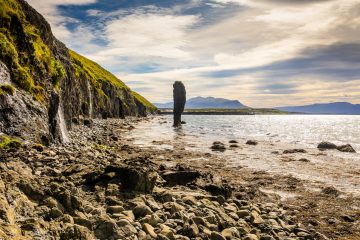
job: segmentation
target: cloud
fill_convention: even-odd
[[[72,32],[67,28],[66,24],[70,22],[74,22],[75,20],[71,18],[62,16],[58,10],[58,6],[65,5],[84,5],[94,3],[98,0],[27,0],[29,4],[42,14],[47,20],[51,25],[53,33],[60,39],[65,41],[71,39]]]
[[[186,37],[186,33],[192,26],[198,22],[198,17],[193,15],[183,16],[166,15],[141,13],[141,14],[136,13],[125,17],[111,21],[107,23],[105,33],[108,37],[110,50],[99,54],[110,54],[132,56],[146,56],[181,59],[190,57],[190,53],[185,50],[188,41]]]
[[[199,0],[166,2],[148,1],[129,1],[110,3],[113,9],[109,6],[102,8],[105,2],[94,4],[96,0],[62,1],[42,1],[30,0],[30,4],[36,2],[35,7],[49,19],[57,37],[76,50],[103,65],[146,97],[155,102],[164,102],[171,99],[173,81],[179,80],[184,82],[190,96],[203,95],[239,99],[247,105],[259,107],[342,100],[346,100],[359,103],[359,76],[360,6],[359,0]],[[77,4],[80,11],[65,16],[57,7],[66,4]]]

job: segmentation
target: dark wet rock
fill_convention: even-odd
[[[93,120],[91,119],[84,119],[84,125],[87,126],[91,127],[93,124]]]
[[[238,148],[240,147],[236,144],[232,144],[231,143],[230,148]]]
[[[318,144],[317,148],[323,150],[332,149],[336,149],[337,147],[338,146],[330,142],[322,142]]]
[[[249,140],[245,143],[248,145],[258,145],[258,142],[254,140]]]
[[[307,153],[307,151],[303,149],[287,149],[289,150],[284,150],[283,153],[286,154],[301,153]]]
[[[179,81],[176,81],[173,85],[173,91],[174,107],[173,111],[174,117],[174,126],[177,127],[181,125],[181,114],[183,113],[186,102],[186,92],[185,87],[183,83]]]
[[[193,182],[201,176],[201,174],[197,171],[185,170],[183,171],[170,171],[162,173],[161,172],[161,177],[166,181],[168,185],[185,185],[189,183]]]
[[[119,165],[110,165],[105,168],[105,174],[111,173],[115,174],[113,178],[118,179],[121,183],[122,189],[125,191],[139,192],[150,193],[152,192],[155,185],[158,174],[151,165],[149,161],[141,161],[137,162],[136,161],[131,161],[127,164]]]
[[[43,152],[44,150],[44,146],[40,144],[35,144],[31,147],[34,149],[38,151],[39,152]]]
[[[214,144],[211,146],[211,148],[213,151],[217,151],[224,152],[226,149],[225,145],[221,142],[217,141],[212,143]]]
[[[321,192],[324,194],[334,196],[339,196],[340,194],[340,193],[335,187],[331,186],[329,187],[327,187],[323,188]]]
[[[224,184],[222,185],[211,184],[203,186],[203,189],[207,191],[213,195],[215,196],[219,196],[218,195],[222,196],[226,199],[231,197],[232,195],[232,188],[230,185]]]
[[[229,143],[232,144],[237,144],[239,142],[235,140],[230,140]]]
[[[310,160],[305,158],[301,158],[297,161],[304,162],[310,162]]]
[[[338,150],[342,152],[355,153],[356,153],[356,152],[353,147],[349,144],[345,144],[347,145],[342,145],[337,147],[337,151]]]
[[[342,215],[344,216],[341,216],[344,221],[349,222],[355,222],[355,220],[352,216],[346,215]]]

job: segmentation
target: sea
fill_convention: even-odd
[[[133,130],[130,136],[136,144],[140,146],[164,149],[174,149],[183,148],[187,150],[211,153],[223,156],[228,164],[234,167],[240,166],[280,174],[293,175],[298,178],[315,182],[319,181],[346,191],[360,195],[360,115],[354,115],[184,115],[181,119],[187,123],[176,129],[172,127],[172,115],[162,115],[142,123]],[[331,142],[338,145],[349,144],[355,149],[357,153],[345,153],[334,150],[320,152],[316,146],[323,141]],[[228,149],[224,152],[213,152],[210,148],[214,141],[224,142]],[[295,148],[305,149],[308,153],[289,155],[282,155],[283,150]],[[239,149],[229,149],[229,140],[238,140]],[[260,143],[256,146],[250,146],[245,144],[247,140],[254,140]],[[308,162],[296,161],[306,158]],[[281,154],[272,154],[277,151]],[[285,157],[291,160],[284,161]]]

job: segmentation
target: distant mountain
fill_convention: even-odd
[[[190,109],[203,109],[207,108],[218,109],[237,109],[246,108],[246,106],[241,103],[237,100],[230,100],[222,98],[206,97],[196,97],[188,100],[187,100],[185,108]],[[173,102],[168,102],[170,103],[155,103],[154,105],[159,108],[173,108]]]
[[[360,114],[360,104],[353,104],[346,102],[336,102],[334,103],[316,104],[301,106],[297,106],[279,107],[275,108],[277,109],[285,111],[302,113],[315,114]]]

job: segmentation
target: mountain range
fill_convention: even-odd
[[[278,107],[275,109],[291,112],[301,113],[314,114],[353,114],[355,115],[360,114],[360,104],[354,104],[346,102],[335,102],[333,103],[315,104],[300,106],[296,106]]]
[[[275,107],[274,109],[290,112],[296,113],[315,114],[349,114],[360,115],[360,104],[354,104],[347,102],[334,102],[332,103],[327,103],[315,104],[299,106],[293,106]],[[222,98],[206,97],[196,97],[188,100],[185,107],[187,109],[242,109],[247,107],[237,100],[231,100]],[[159,108],[173,108],[173,102],[166,103],[155,103],[154,105]]]
[[[217,109],[239,109],[246,108],[246,106],[241,103],[237,100],[230,100],[222,98],[206,97],[196,97],[188,100],[187,100],[185,108],[188,109],[210,109],[208,108]],[[166,103],[155,103],[154,105],[159,108],[173,108],[173,102],[170,102]]]

